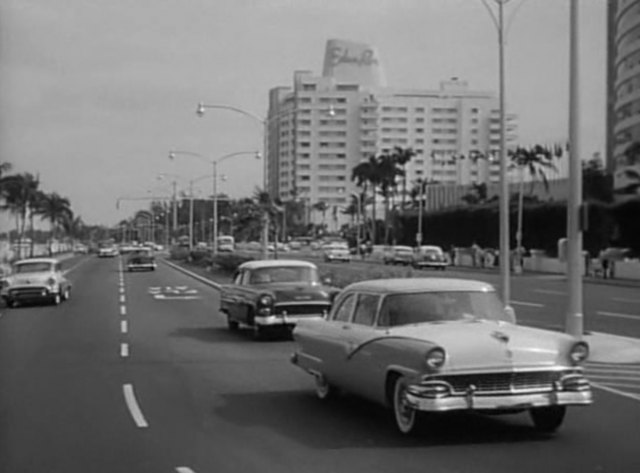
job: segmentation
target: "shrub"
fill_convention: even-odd
[[[213,264],[222,270],[230,273],[236,270],[239,265],[245,262],[250,261],[255,259],[249,256],[244,256],[236,254],[217,254],[213,259]]]
[[[172,246],[170,250],[169,257],[173,260],[184,261],[188,259],[189,255],[189,249],[185,247],[176,246]]]

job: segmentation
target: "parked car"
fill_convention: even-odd
[[[221,289],[221,301],[220,310],[226,317],[229,330],[237,330],[241,324],[251,328],[256,339],[262,338],[265,333],[275,329],[291,329],[298,321],[313,318],[322,318],[330,309],[333,298],[340,290],[329,286],[327,281],[321,282],[317,268],[313,263],[295,260],[261,260],[242,263],[234,274],[232,284],[223,285]]]
[[[444,271],[449,264],[447,257],[441,247],[430,245],[425,245],[417,248],[413,263],[414,268],[432,268]]]
[[[566,334],[516,325],[514,312],[505,310],[492,285],[477,281],[437,278],[406,278],[358,282],[346,287],[336,299],[328,318],[300,322],[292,332],[296,345],[292,362],[315,377],[316,395],[323,400],[341,389],[392,408],[397,427],[403,433],[411,433],[416,426],[419,412],[473,411],[496,414],[506,414],[528,411],[536,428],[545,432],[553,432],[562,424],[567,406],[584,406],[592,403],[591,389],[581,366],[588,356],[588,344]]]
[[[53,258],[34,258],[16,261],[12,266],[11,272],[0,281],[0,293],[8,307],[14,307],[18,304],[26,302],[46,301],[56,305],[70,298],[71,284],[63,274],[60,262]]]
[[[403,246],[397,245],[389,248],[385,250],[383,256],[383,260],[384,264],[390,264],[397,265],[395,264],[409,265],[413,264],[414,260],[414,253],[412,248],[408,246]]]
[[[149,270],[154,271],[157,266],[153,252],[151,249],[141,248],[130,253],[127,259],[127,270],[130,272],[138,270]]]

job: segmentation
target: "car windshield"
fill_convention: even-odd
[[[396,294],[388,295],[384,300],[381,310],[378,325],[388,327],[424,323],[435,323],[453,321],[472,321],[477,320],[510,321],[506,314],[498,297],[494,292],[468,291],[444,291],[404,294]]]
[[[319,279],[316,268],[301,266],[277,266],[279,267],[261,268],[257,268],[252,271],[250,277],[250,284],[286,283],[318,283]]]
[[[31,262],[29,263],[22,263],[14,266],[14,272],[17,274],[31,273],[38,272],[44,272],[52,270],[52,264],[47,262]]]
[[[412,253],[412,249],[410,248],[395,248],[394,252],[395,251],[398,254],[410,254]]]

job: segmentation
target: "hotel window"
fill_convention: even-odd
[[[310,147],[310,142],[299,142],[300,147]]]
[[[472,114],[476,114],[479,113],[479,109],[477,108],[472,108],[471,111]]]
[[[425,109],[421,107],[417,107],[419,108],[415,108],[415,112],[418,113],[424,113],[425,111]]]
[[[316,84],[303,84],[302,86],[302,90],[307,91],[315,91],[316,89]]]
[[[416,128],[415,131],[417,133],[424,133],[424,128]]]
[[[303,104],[308,104],[312,102],[312,99],[309,97],[302,97],[298,98],[298,103]]]
[[[298,120],[298,124],[302,126],[310,126],[311,124],[311,120]]]
[[[299,177],[301,181],[310,181],[310,176],[308,175],[301,175],[297,176]]]
[[[424,118],[420,117],[417,117],[415,120],[416,123],[424,123]]]
[[[420,138],[415,140],[415,144],[424,144],[424,139]]]
[[[341,84],[343,85],[338,85],[336,86],[336,90],[341,91],[355,91],[359,90],[359,85],[355,84]]]

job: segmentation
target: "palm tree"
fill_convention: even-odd
[[[326,213],[329,207],[329,206],[326,202],[322,201],[319,201],[312,205],[312,209],[316,210],[321,212],[322,216],[322,226],[324,227],[325,223]]]
[[[374,156],[370,156],[367,160],[360,163],[352,169],[352,173],[351,180],[356,182],[357,186],[362,188],[362,201],[366,202],[368,198],[367,193],[369,186],[371,187],[372,201],[372,211],[371,222],[372,222],[370,234],[372,243],[376,244],[376,191],[382,180],[383,172],[382,174],[379,160]],[[366,222],[366,215],[364,219]]]
[[[52,242],[57,233],[57,231],[66,219],[73,220],[73,212],[72,212],[69,199],[61,196],[55,192],[49,194],[44,194],[39,208],[38,213],[43,219],[49,221],[50,227],[49,250],[49,254],[52,255]]]
[[[401,166],[403,179],[402,184],[403,186],[401,200],[401,208],[404,210],[407,191],[406,169],[406,165],[416,154],[412,148],[408,148],[394,147],[392,154],[391,154],[394,160],[397,165]]]
[[[528,170],[531,180],[530,195],[532,195],[537,178],[541,179],[544,185],[546,191],[548,191],[549,185],[545,170],[556,170],[556,167],[552,160],[554,155],[552,150],[540,145],[536,145],[530,148],[518,147],[510,153],[512,162],[512,166],[518,169],[520,173],[520,183],[518,207],[518,215],[516,239],[516,248],[519,252],[522,247],[523,205],[523,188],[524,182],[523,177],[524,169]]]
[[[10,175],[2,178],[2,192],[4,199],[1,209],[7,210],[15,216],[16,220],[16,230],[18,234],[19,241],[18,248],[18,258],[22,257],[22,243],[24,235],[28,211],[34,207],[34,202],[37,197],[39,182],[37,178],[29,173],[20,174]]]

